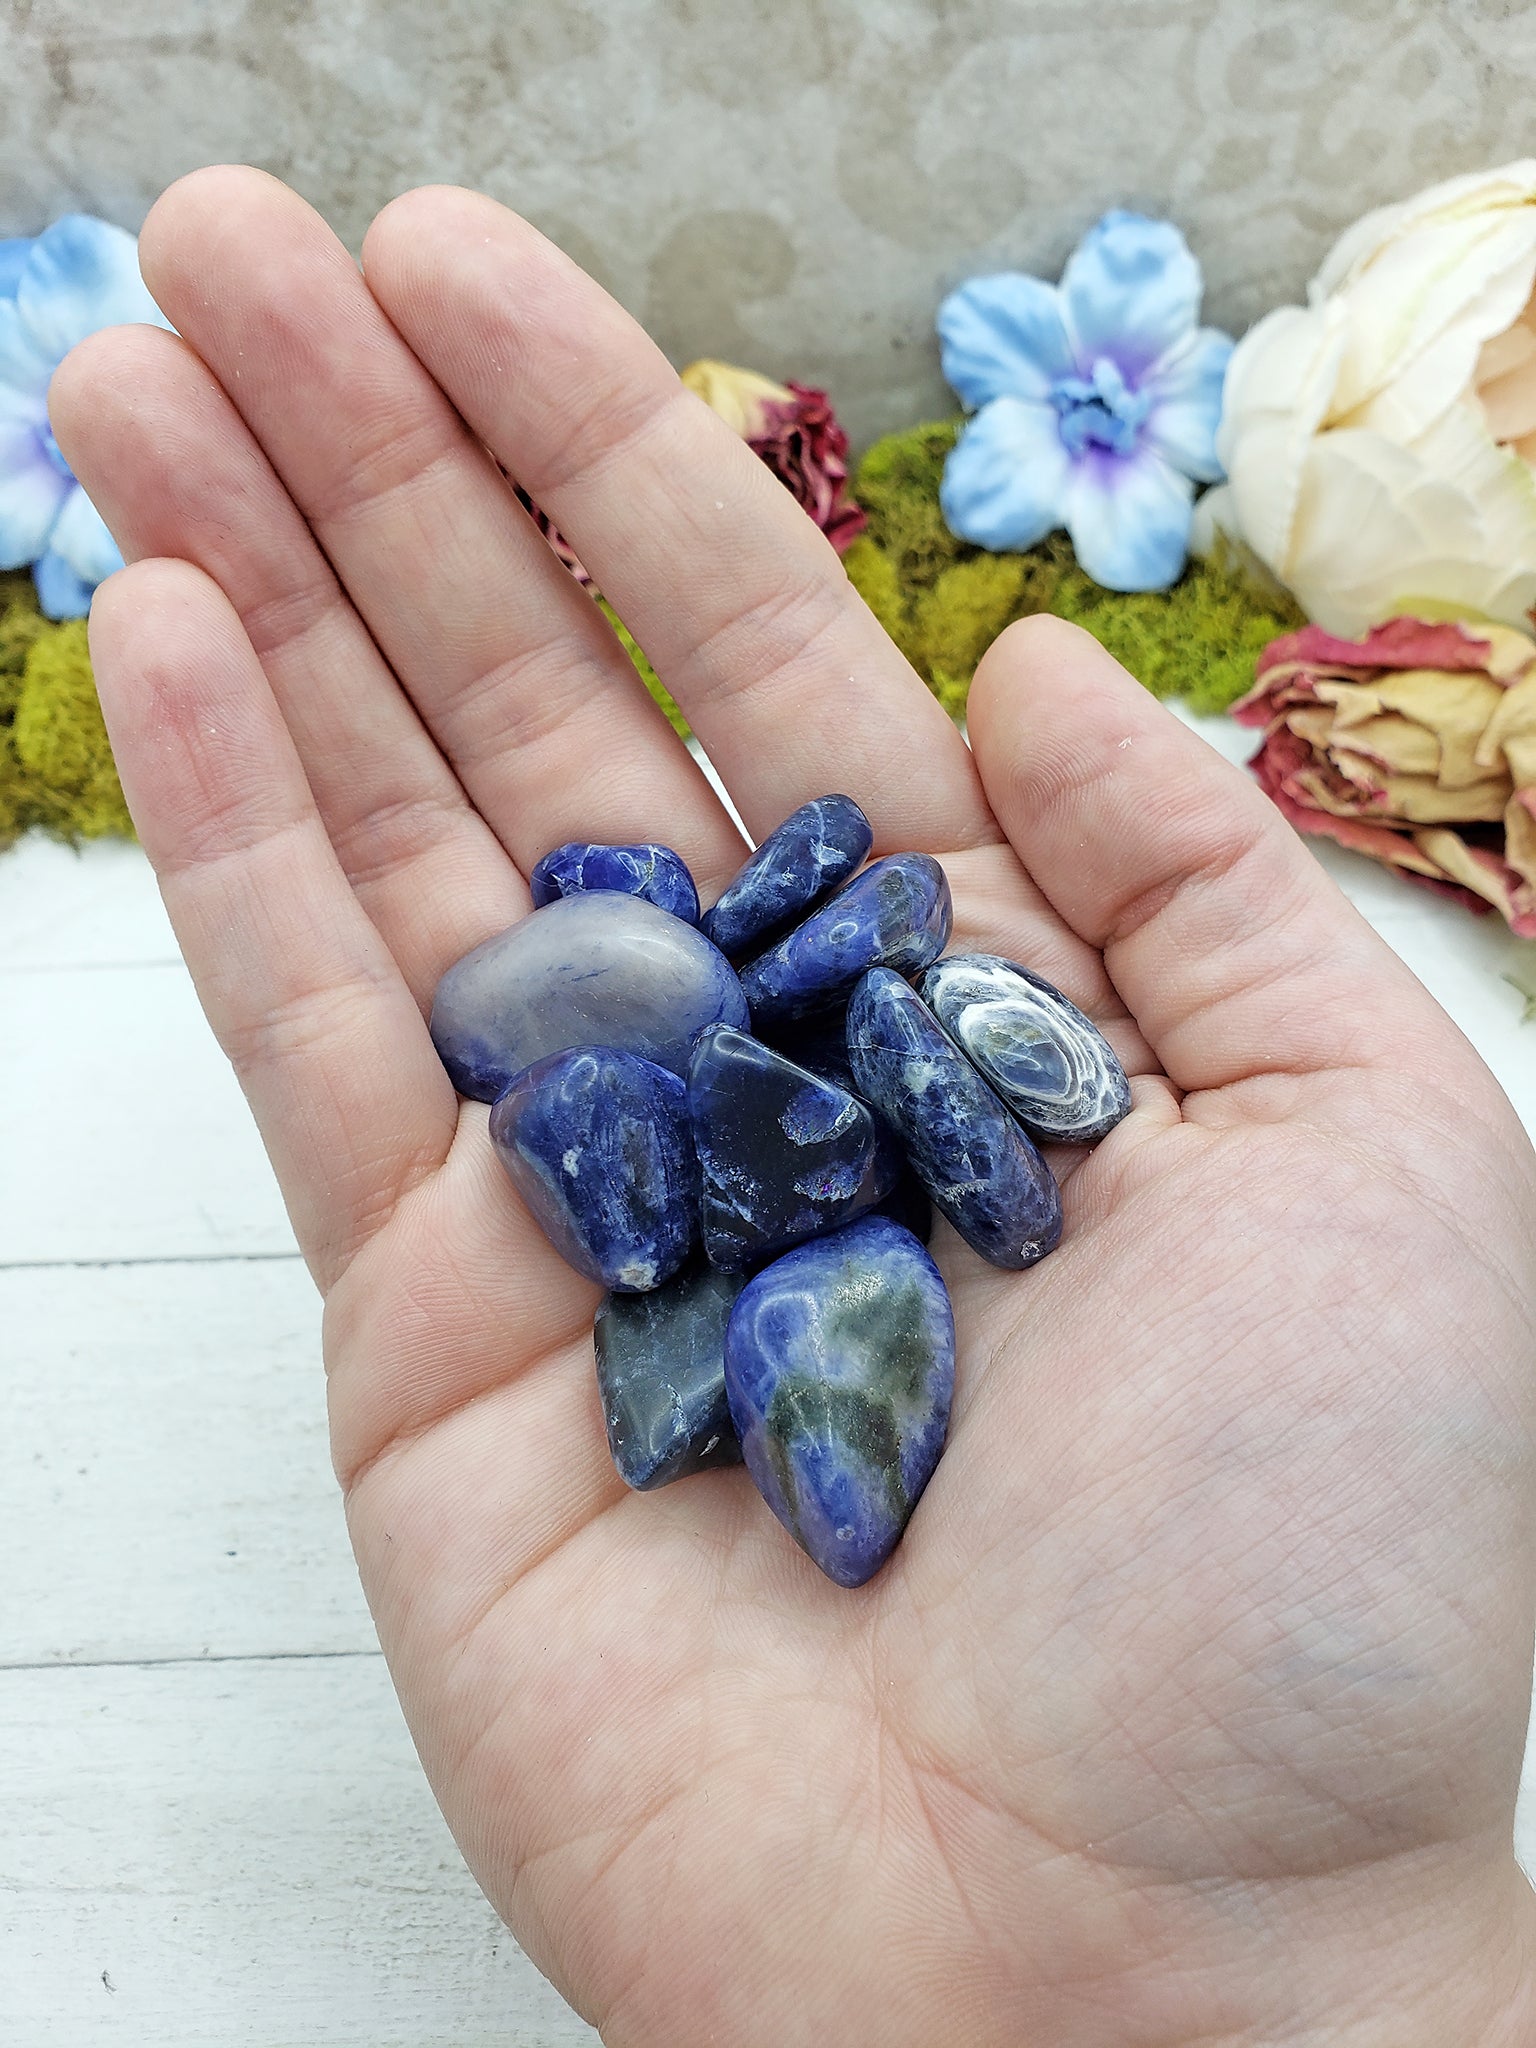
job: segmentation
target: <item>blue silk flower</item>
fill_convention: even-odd
[[[1083,571],[1110,590],[1165,589],[1179,577],[1187,557],[1195,485],[1220,479],[1215,440],[1231,338],[1198,324],[1203,285],[1200,266],[1173,224],[1113,210],[1084,235],[1056,287],[1029,275],[1007,273],[970,280],[943,300],[938,317],[944,375],[973,415],[947,461],[941,492],[942,513],[954,534],[994,552],[1023,550],[1065,526]]]
[[[58,448],[49,423],[46,394],[52,373],[76,342],[102,327],[130,321],[168,326],[141,279],[135,237],[107,222],[84,215],[64,215],[37,237],[0,240],[0,569],[32,568],[41,610],[54,619],[83,616],[96,585],[122,565],[122,554]]]

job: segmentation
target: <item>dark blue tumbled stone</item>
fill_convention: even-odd
[[[651,1490],[693,1473],[741,1462],[741,1452],[724,1387],[725,1328],[745,1277],[720,1272],[698,1260],[655,1291],[641,1295],[608,1294],[598,1309],[594,1329],[597,1378],[611,1454],[624,1483],[637,1490]]]
[[[803,805],[762,841],[728,884],[702,922],[706,935],[732,959],[758,949],[799,918],[855,871],[867,856],[873,839],[870,824],[859,806],[846,796],[831,794]]]
[[[686,1088],[674,1073],[633,1055],[601,1047],[581,1047],[554,1054],[528,1068],[499,1096],[490,1117],[490,1135],[504,1168],[551,1242],[577,1271],[613,1290],[642,1293],[658,1286],[679,1268],[694,1243],[697,1176],[687,1125]]]
[[[430,1020],[434,1045],[461,1094],[493,1102],[512,1079],[537,1060],[575,1046],[606,1045],[684,1073],[697,1030],[718,1021],[745,1027],[749,1016],[737,976],[722,954],[698,930],[639,898],[603,891],[569,896],[549,903],[464,956],[445,972],[437,987]]]
[[[876,1206],[874,1213],[884,1216],[908,1230],[925,1245],[930,1241],[933,1225],[932,1202],[925,1188],[902,1154],[901,1169],[890,1191]],[[895,1145],[899,1145],[888,1127],[883,1126]]]
[[[913,1235],[884,1217],[868,1217],[783,1255],[746,1284],[731,1315],[726,1341],[726,1388],[748,1470],[772,1511],[825,1573],[842,1586],[859,1586],[877,1570],[894,1548],[941,1455],[947,1429],[954,1379],[954,1323],[948,1296],[936,1267]]]
[[[1001,1267],[1019,1269],[1032,1265],[1060,1242],[1062,1214],[1059,1191],[1045,1161],[996,1094],[945,1033],[925,1003],[898,974],[878,967],[863,978],[848,1005],[849,1053],[861,1092],[899,1134],[910,1161],[939,1209],[980,1256]]]
[[[1035,1137],[1042,1141],[1087,1143],[1103,1138],[1131,1110],[1131,1087],[1119,1058],[1094,1023],[1054,986],[1031,971],[998,956],[974,954],[942,958],[922,977],[921,992],[946,1031]]]
[[[741,1031],[718,1025],[699,1034],[690,1066],[687,1089],[693,1139],[700,1167],[702,1237],[709,1261],[727,1270],[747,1269],[805,1239],[845,1224],[880,1200],[893,1186],[894,1166],[870,1110],[842,1088],[797,1065]]]
[[[583,893],[604,892],[624,894],[640,898],[692,925],[698,923],[699,902],[692,876],[678,853],[657,844],[621,845],[569,842],[544,855],[528,875],[533,904],[538,908],[559,898]]]
[[[924,853],[903,853],[878,860],[776,945],[739,970],[756,1031],[836,1006],[870,967],[886,966],[909,974],[927,966],[941,953],[950,933],[952,911],[949,885],[939,862]]]

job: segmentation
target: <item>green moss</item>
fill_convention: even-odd
[[[691,736],[691,730],[679,707],[660,681],[649,659],[608,602],[599,594],[594,593],[599,606],[617,635],[640,677],[679,735],[686,739]]]
[[[0,847],[35,825],[69,841],[133,833],[113,761],[92,677],[84,620],[50,623],[39,613],[29,577],[0,577]]]
[[[869,530],[844,559],[851,580],[899,647],[954,716],[962,715],[970,678],[981,655],[1009,622],[1032,613],[1049,612],[1085,627],[1157,696],[1184,695],[1198,712],[1221,712],[1251,687],[1257,655],[1270,639],[1304,622],[1303,615],[1281,592],[1256,586],[1231,557],[1192,562],[1176,587],[1166,592],[1123,594],[1103,590],[1079,569],[1066,536],[1058,533],[1027,553],[994,556],[958,540],[944,524],[938,503],[943,464],[958,432],[958,422],[927,424],[876,443],[858,468],[853,492],[871,516]]]

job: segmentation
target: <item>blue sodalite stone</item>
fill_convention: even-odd
[[[858,868],[868,854],[873,839],[870,824],[859,806],[846,796],[832,794],[802,805],[758,846],[728,884],[702,922],[706,935],[732,959],[757,949],[803,915]]]
[[[548,852],[530,872],[529,884],[535,908],[563,897],[590,892],[624,893],[644,900],[692,925],[699,921],[699,902],[692,876],[677,852],[656,844],[621,845],[569,842]]]
[[[689,1071],[687,1091],[694,1145],[700,1166],[703,1243],[710,1262],[729,1271],[748,1268],[807,1238],[849,1222],[891,1191],[895,1168],[869,1109],[840,1087],[795,1064],[740,1030],[718,1025],[699,1034]]]
[[[694,1243],[697,1172],[687,1127],[686,1090],[675,1073],[628,1053],[592,1046],[558,1052],[526,1069],[497,1100],[490,1119],[490,1135],[508,1175],[552,1243],[577,1271],[613,1290],[640,1293],[657,1287],[679,1268]]]
[[[741,969],[740,978],[757,1029],[837,1006],[866,971],[877,964],[910,973],[927,966],[941,953],[950,933],[952,911],[949,885],[939,862],[924,853],[903,853],[876,861],[779,943]]]
[[[698,1260],[655,1291],[640,1295],[609,1294],[599,1307],[593,1329],[597,1377],[611,1454],[622,1479],[635,1490],[651,1490],[696,1472],[741,1463],[741,1451],[724,1388],[725,1329],[745,1276],[722,1273]]]
[[[974,954],[942,958],[924,974],[920,990],[945,1030],[1038,1140],[1087,1143],[1102,1138],[1129,1112],[1131,1087],[1120,1061],[1097,1027],[1053,985],[1017,964],[997,956]]]
[[[1062,1231],[1060,1193],[1047,1165],[998,1096],[950,1040],[927,1005],[898,974],[878,967],[862,979],[848,1008],[848,1039],[851,1059],[862,1093],[899,1134],[912,1164],[939,1209],[976,1251],[994,1265],[1017,1270],[1031,1265],[1057,1246]]]
[[[553,1053],[578,1046],[602,1045],[633,1053],[683,1074],[695,1034],[710,1022],[747,1025],[748,1011],[737,977],[724,956],[697,930],[640,898],[605,892],[573,895],[550,903],[461,958],[440,979],[432,1008],[431,1031],[437,1050],[461,1095],[492,1102],[523,1069]]]
[[[941,1455],[948,1424],[954,1377],[954,1323],[948,1296],[935,1264],[912,1235],[884,1217],[868,1217],[787,1253],[746,1283],[733,1311],[726,1336],[726,1386],[748,1471],[773,1512],[824,1572],[842,1586],[859,1586],[876,1571],[892,1551]]]

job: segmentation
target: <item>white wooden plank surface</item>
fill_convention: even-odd
[[[6,1759],[0,1815],[0,2029],[9,2047],[280,2048],[299,2043],[354,2048],[566,2048],[597,2040],[530,1967],[465,1871],[422,1777],[379,1654],[361,1657],[0,1673],[0,1715]]]
[[[0,971],[0,1263],[83,1261],[292,1253],[295,1245],[276,1184],[233,1074],[206,1025],[185,968],[177,961],[159,965],[79,965]]]
[[[145,859],[136,845],[115,841],[98,842],[79,851],[33,833],[0,857],[0,969],[115,964],[145,964],[179,960],[179,950]]]
[[[318,1296],[302,1264],[296,1260],[0,1270],[0,1331],[4,1331],[4,1430],[0,1434],[0,1557],[8,1560],[0,1618],[0,1665],[359,1651],[378,1647],[351,1559],[326,1442]]]

